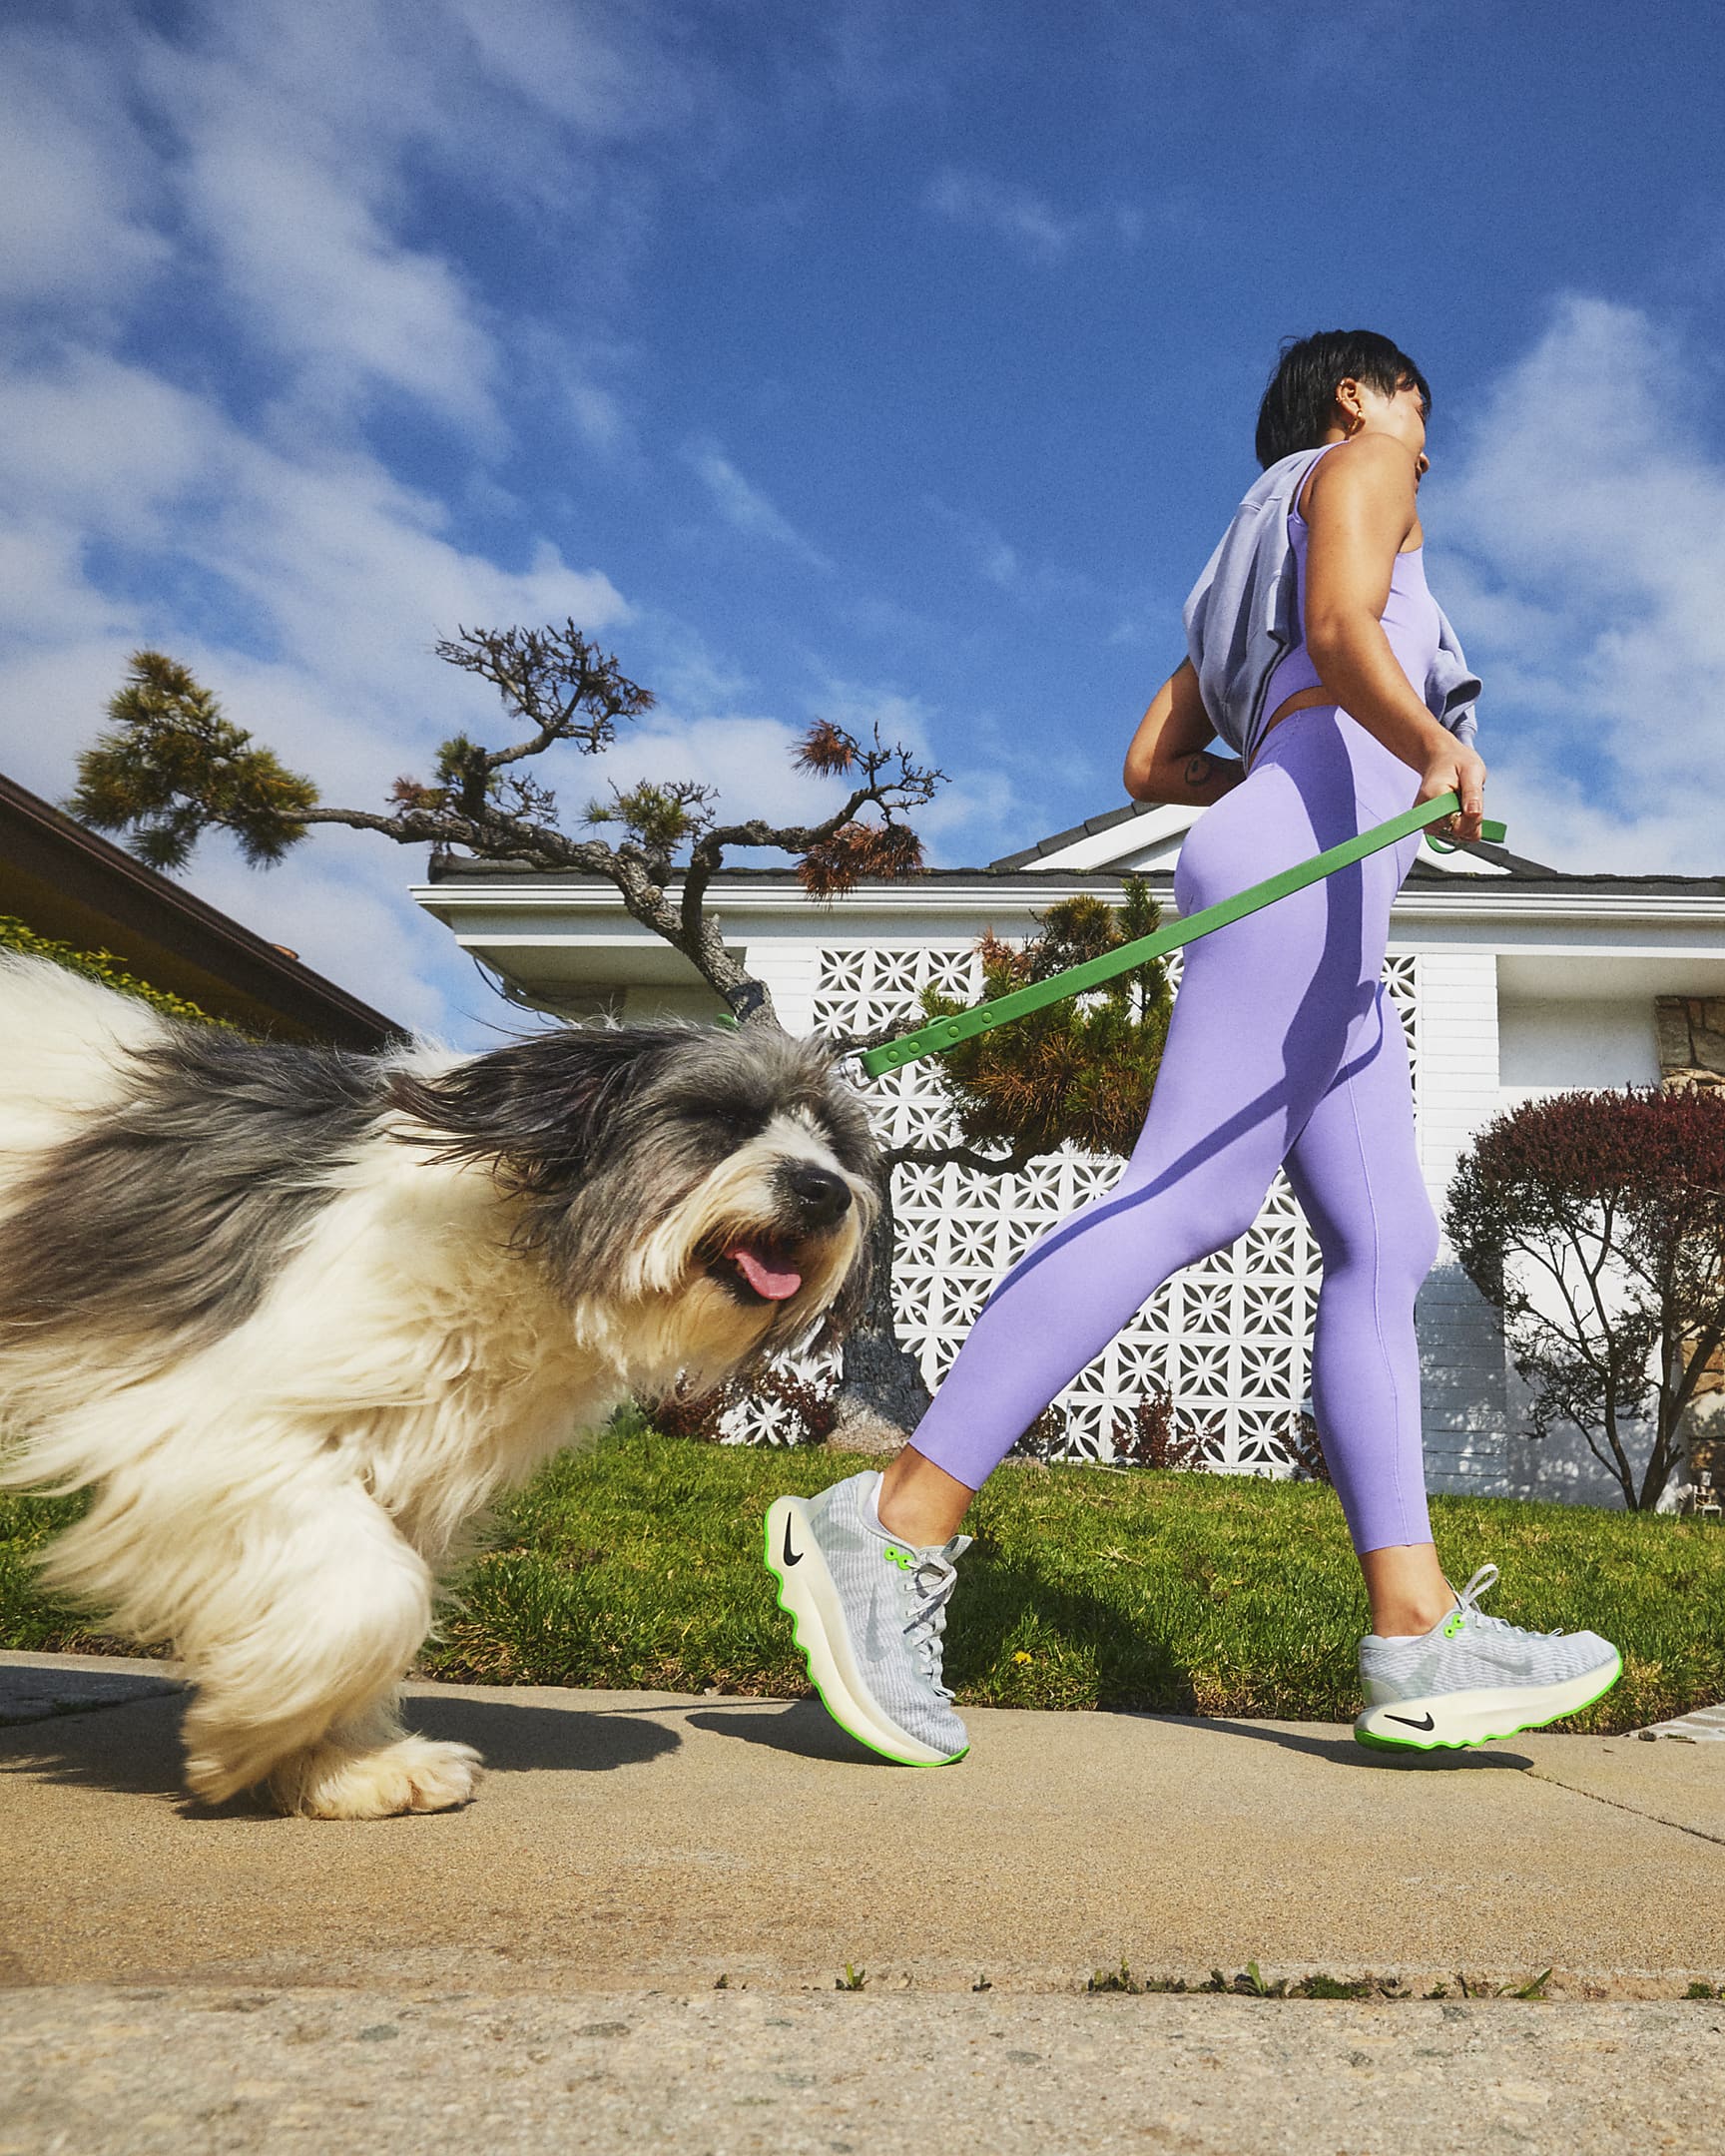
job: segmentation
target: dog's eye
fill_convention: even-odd
[[[758,1135],[764,1126],[760,1115],[742,1104],[710,1104],[704,1112],[704,1121],[730,1143],[741,1143]]]

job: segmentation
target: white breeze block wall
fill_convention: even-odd
[[[1063,1395],[1081,1452],[1107,1457],[1107,1422],[1154,1375],[1171,1381],[1184,1406],[1224,1423],[1230,1467],[1277,1472],[1280,1426],[1306,1394],[1310,1316],[1318,1278],[1316,1251],[1280,1179],[1264,1221],[1237,1249],[1166,1288],[1119,1342]],[[947,1170],[899,1172],[901,1336],[936,1384],[993,1280],[1038,1231],[1111,1180],[1117,1166],[1062,1156],[1003,1184]],[[1445,1243],[1418,1305],[1428,1474],[1433,1490],[1497,1495],[1606,1495],[1576,1461],[1509,1440],[1514,1404],[1496,1319],[1461,1273]],[[1489,948],[1393,949],[1386,971],[1411,1041],[1422,1168],[1438,1217],[1456,1161],[1478,1128],[1506,1104],[1500,1082],[1496,959]],[[954,989],[974,989],[968,945],[835,945],[788,928],[750,939],[747,963],[769,986],[789,1030],[914,1023],[913,980],[950,972]],[[913,1135],[902,1119],[942,1126],[925,1069],[884,1083],[897,1106],[885,1116],[895,1138]],[[1213,1342],[1203,1314],[1220,1293],[1228,1304]],[[775,1433],[744,1412],[735,1434],[759,1439]]]
[[[1307,1397],[1311,1319],[1318,1278],[1317,1250],[1283,1179],[1279,1178],[1260,1219],[1237,1245],[1176,1277],[1060,1396],[1078,1456],[1108,1457],[1112,1423],[1156,1382],[1167,1382],[1186,1418],[1216,1431],[1221,1465],[1258,1474],[1287,1471],[1287,1430]],[[978,1177],[954,1168],[901,1168],[894,1181],[901,1250],[895,1273],[900,1338],[937,1386],[993,1284],[1035,1236],[1111,1186],[1121,1164],[1063,1151],[1009,1178]],[[793,1029],[852,1033],[915,1023],[917,991],[928,981],[966,997],[979,986],[971,940],[823,942],[790,933],[751,938],[749,964],[771,986],[782,1020]],[[941,1141],[955,1135],[932,1066],[919,1065],[866,1087],[882,1135],[895,1142]],[[1420,1040],[1418,960],[1397,953],[1385,973],[1419,1070]],[[732,1433],[740,1439],[774,1438],[770,1415],[738,1409]]]

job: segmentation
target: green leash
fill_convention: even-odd
[[[1411,809],[1168,927],[985,1004],[939,1020],[862,1054],[862,1070],[873,1078],[950,1049],[965,1040],[1100,985],[1107,980],[1228,925],[1459,810],[1459,797],[1453,791]],[[1502,822],[1482,819],[1481,836],[1491,843],[1500,843],[1506,834]]]

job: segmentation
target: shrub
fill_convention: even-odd
[[[1283,1442],[1292,1471],[1292,1478],[1298,1481],[1313,1481],[1333,1487],[1333,1477],[1322,1447],[1315,1419],[1309,1414],[1301,1412],[1290,1416]]]
[[[1634,1510],[1654,1507],[1681,1458],[1681,1424],[1706,1365],[1725,1338],[1725,1094],[1708,1090],[1571,1092],[1524,1104],[1484,1127],[1450,1185],[1445,1225],[1469,1280],[1501,1314],[1514,1366],[1531,1388],[1530,1425],[1536,1438],[1560,1422],[1577,1428]]]
[[[1172,991],[1164,962],[1156,959],[1125,972],[1089,994],[1055,1003],[1018,1021],[961,1042],[938,1060],[958,1126],[971,1146],[1006,1144],[1023,1158],[1050,1153],[1069,1141],[1095,1153],[1128,1154],[1140,1133],[1158,1070],[1172,1007]],[[1161,922],[1157,903],[1143,879],[1129,878],[1118,910],[1089,893],[1056,903],[1036,919],[1039,933],[1020,949],[988,933],[978,946],[986,1002],[1153,933]],[[966,1006],[926,989],[920,1003],[927,1018],[950,1016]]]
[[[123,960],[105,949],[86,951],[68,943],[39,935],[16,916],[0,914],[0,949],[45,958],[119,992],[144,1000],[171,1017],[207,1024],[226,1024],[190,1001],[156,987],[129,971]]]
[[[1047,1464],[1065,1457],[1070,1439],[1069,1419],[1065,1410],[1051,1402],[1019,1436],[1006,1456],[1011,1459],[1036,1461]]]
[[[1203,1469],[1220,1449],[1221,1433],[1208,1422],[1183,1429],[1177,1418],[1172,1396],[1165,1386],[1157,1385],[1124,1416],[1116,1417],[1109,1436],[1115,1464],[1158,1470]]]
[[[680,1389],[658,1400],[642,1403],[653,1426],[665,1435],[711,1442],[725,1441],[724,1418],[746,1402],[756,1400],[781,1410],[791,1445],[820,1444],[832,1435],[837,1419],[837,1387],[811,1381],[783,1365],[768,1364],[751,1373],[738,1374],[707,1394],[692,1394]]]

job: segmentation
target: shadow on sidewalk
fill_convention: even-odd
[[[1349,1769],[1399,1773],[1437,1773],[1493,1770],[1527,1771],[1534,1763],[1525,1755],[1507,1751],[1402,1755],[1375,1752],[1359,1745],[1351,1735],[1319,1736],[1242,1720],[1102,1708],[1097,1714],[1154,1723],[1165,1722],[1209,1733],[1243,1737],[1327,1761]],[[847,1735],[814,1698],[780,1706],[740,1700],[733,1705],[688,1712],[686,1719],[692,1727],[797,1756],[889,1769],[891,1765]]]
[[[537,1707],[513,1702],[505,1695],[492,1702],[467,1697],[443,1698],[420,1692],[403,1703],[403,1715],[408,1729],[433,1739],[473,1744],[481,1753],[487,1770],[500,1773],[538,1771],[605,1772],[654,1760],[681,1748],[677,1732],[605,1710]]]
[[[170,1800],[188,1817],[212,1821],[281,1817],[259,1798],[242,1795],[216,1808],[195,1804],[183,1792],[180,1726],[187,1695],[166,1681],[157,1693],[99,1712],[80,1712],[0,1730],[0,1775]],[[676,1732],[597,1711],[529,1706],[501,1697],[495,1702],[417,1695],[403,1703],[407,1729],[430,1738],[474,1744],[491,1773],[542,1771],[604,1772],[657,1759],[680,1748]]]
[[[1249,1738],[1345,1766],[1375,1772],[1450,1772],[1506,1769],[1523,1772],[1534,1765],[1529,1757],[1513,1752],[1482,1750],[1454,1752],[1382,1751],[1359,1744],[1352,1735],[1322,1737],[1248,1721],[1220,1718],[1187,1718],[1203,1728]]]
[[[817,1699],[809,1698],[783,1704],[744,1700],[689,1712],[685,1718],[691,1727],[793,1755],[853,1766],[862,1766],[894,1771],[893,1765],[858,1742],[833,1720]]]
[[[121,1794],[178,1798],[182,1795],[180,1725],[186,1695],[178,1685],[165,1679],[155,1691],[103,1709],[57,1716],[0,1730],[0,1777],[15,1776],[73,1786],[102,1788]]]

